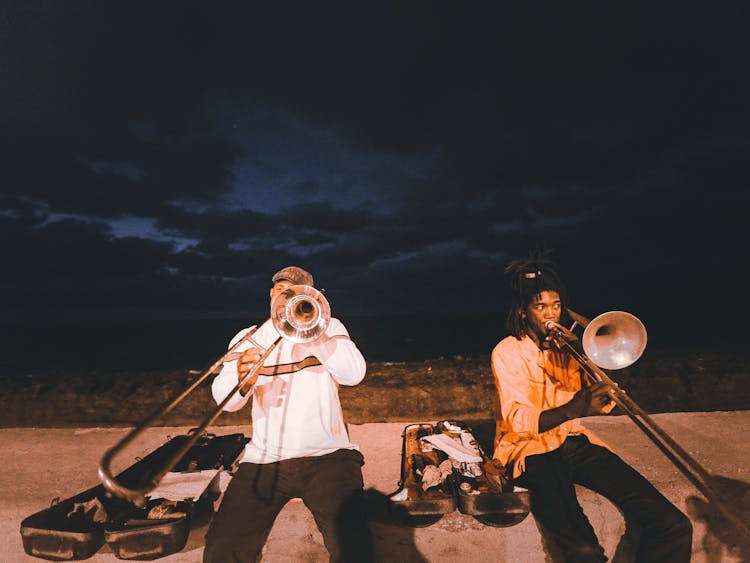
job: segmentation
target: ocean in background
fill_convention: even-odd
[[[148,371],[155,370],[204,370],[223,354],[231,337],[239,330],[251,324],[242,319],[171,319],[161,320],[75,321],[30,321],[0,322],[0,373],[28,373],[53,370],[110,372],[128,370]],[[471,357],[489,355],[495,344],[507,334],[504,313],[382,316],[350,316],[342,319],[368,362],[396,362],[417,361],[458,356]],[[669,347],[695,351],[703,346],[714,347],[724,336],[714,331],[718,339],[712,342],[697,330],[699,324],[692,328],[682,323],[678,332],[672,325],[649,327],[649,349]]]
[[[0,371],[7,373],[59,370],[77,370],[96,371],[205,369],[223,354],[232,335],[252,323],[240,319],[171,319],[163,320],[73,321],[26,321],[0,324]],[[342,320],[368,362],[390,362],[419,361],[441,357],[488,355],[493,347],[505,334],[503,314],[484,314],[369,317],[349,317]]]

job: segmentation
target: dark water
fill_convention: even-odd
[[[205,369],[223,354],[230,339],[236,332],[250,323],[241,319],[199,319],[195,320],[151,320],[64,322],[0,322],[0,371],[6,373],[46,370],[94,370],[98,371]],[[378,317],[348,317],[342,319],[368,362],[397,361],[419,361],[441,357],[488,355],[496,343],[506,335],[504,313],[471,314],[413,315]],[[701,346],[716,349],[717,344],[729,345],[728,334],[742,335],[744,331],[705,331],[706,324],[697,322],[692,327],[682,322],[675,331],[674,323],[652,323],[648,328],[650,349],[669,346],[692,351]]]
[[[0,324],[0,369],[5,372],[59,369],[110,371],[127,370],[204,369],[223,354],[231,337],[248,323],[243,320],[221,319],[196,320],[102,321],[68,322],[21,322]],[[504,334],[504,319],[499,313],[441,316],[350,317],[342,319],[367,361],[414,361],[458,355],[471,356],[487,354]]]

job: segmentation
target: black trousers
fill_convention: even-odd
[[[226,491],[220,506],[207,532],[203,563],[255,562],[260,560],[261,552],[276,517],[286,503],[293,498],[301,498],[313,515],[329,552],[331,562],[372,561],[372,544],[365,513],[362,472],[363,456],[357,450],[338,450],[326,455],[293,459],[267,464],[241,463]]]
[[[621,509],[628,520],[636,522],[642,530],[636,556],[637,562],[671,563],[691,561],[692,526],[688,518],[673,505],[639,473],[606,448],[591,444],[585,436],[569,436],[559,449],[543,454],[526,457],[526,470],[515,482],[531,491],[531,513],[552,536],[568,562],[607,561],[603,550],[577,499],[574,484],[581,485],[603,495]]]

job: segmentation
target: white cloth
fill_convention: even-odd
[[[444,434],[433,434],[424,436],[420,439],[429,442],[435,448],[444,452],[450,457],[460,462],[469,463],[478,463],[483,461],[476,447],[468,446],[455,440]]]
[[[321,363],[290,373],[273,376],[260,375],[252,392],[244,397],[238,393],[224,406],[227,411],[238,411],[252,396],[252,437],[240,462],[267,463],[299,457],[324,455],[340,449],[358,449],[357,445],[350,442],[344,421],[338,394],[338,385],[357,385],[364,377],[366,368],[364,359],[355,344],[349,339],[347,330],[338,319],[331,318],[325,334],[312,343],[296,344],[282,339],[264,362],[264,367],[281,366],[301,361],[310,356],[316,357]],[[221,402],[238,383],[236,359],[225,363],[212,384],[212,393],[217,403]],[[278,334],[269,319],[251,337],[260,347],[267,348],[277,339]],[[245,335],[249,329],[243,329],[231,340],[230,347]],[[258,345],[247,340],[238,347],[238,352]]]
[[[219,470],[215,469],[192,472],[167,472],[157,486],[145,496],[150,499],[156,499],[161,498],[174,501],[191,500],[196,500],[207,490],[214,480]]]

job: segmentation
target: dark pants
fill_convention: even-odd
[[[688,518],[673,505],[642,476],[608,449],[591,444],[585,436],[569,436],[561,447],[548,453],[526,457],[526,470],[515,482],[531,491],[531,512],[539,523],[550,533],[569,562],[607,561],[592,527],[577,500],[574,484],[581,485],[603,495],[621,509],[629,521],[635,521],[642,530],[636,556],[638,562],[668,563],[691,561],[692,526]]]
[[[286,503],[293,498],[301,498],[313,515],[324,540],[331,562],[372,561],[372,547],[365,511],[361,467],[364,462],[361,453],[355,450],[339,450],[326,455],[293,459],[267,464],[242,463],[226,490],[220,506],[208,530],[203,561],[212,563],[253,562],[260,560],[261,552],[276,517]]]

